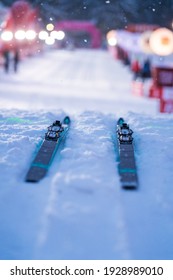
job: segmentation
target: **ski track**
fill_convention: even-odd
[[[154,100],[141,99],[131,95],[129,100],[129,94],[131,91],[131,81],[132,77],[130,72],[124,67],[119,66],[106,51],[88,51],[82,50],[66,52],[62,50],[60,51],[53,51],[49,53],[41,54],[36,58],[31,58],[21,63],[17,75],[11,71],[8,76],[3,73],[2,68],[0,79],[2,91],[1,94],[0,106],[11,108],[15,107],[30,110],[30,108],[37,110],[38,109],[46,108],[50,110],[55,109],[55,104],[60,108],[74,113],[78,112],[81,113],[86,110],[98,110],[109,113],[113,113],[120,110],[123,112],[130,109],[141,113],[142,104],[145,112],[153,112],[153,107],[157,111],[157,102]],[[126,77],[126,80],[122,82],[123,77]],[[119,105],[121,101],[122,105],[121,110]],[[14,87],[17,87],[17,91],[14,91]]]
[[[112,163],[108,168],[104,167],[106,178],[110,178],[105,180],[105,176],[102,172],[105,157],[107,157],[108,149],[113,150],[110,134],[108,127],[111,125],[105,125],[102,115],[99,118],[90,112],[80,117],[80,121],[74,122],[65,148],[62,152],[61,158],[62,162],[58,169],[58,171],[53,177],[50,187],[50,192],[44,213],[44,217],[41,230],[39,234],[39,245],[37,258],[45,257],[52,258],[52,248],[50,253],[49,250],[52,239],[58,241],[54,248],[53,257],[60,259],[66,259],[67,255],[71,259],[83,259],[85,255],[85,259],[120,258],[129,258],[128,245],[126,239],[123,220],[118,216],[121,215],[120,206],[118,201],[119,193],[118,189],[114,189],[114,185],[119,184],[116,177],[111,178],[109,171],[115,170],[115,165],[114,154],[111,152]],[[96,151],[95,147],[100,147],[101,144],[103,154],[99,155],[100,151]],[[76,161],[79,157],[78,167],[76,171]],[[76,139],[83,144],[78,146]],[[99,137],[95,137],[95,133],[99,133]],[[89,144],[87,136],[90,135]],[[101,228],[104,223],[105,229]],[[87,243],[87,248],[83,245]],[[53,164],[57,166],[58,162]]]

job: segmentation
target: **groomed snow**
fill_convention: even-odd
[[[132,76],[128,69],[111,57],[107,51],[81,50],[69,51],[59,50],[45,53],[21,62],[18,74],[14,74],[12,70],[7,76],[0,68],[0,171],[0,259],[173,259],[173,182],[172,178],[173,170],[173,115],[158,114],[158,101],[131,95],[131,84]],[[43,138],[47,128],[54,120],[63,118],[68,113],[72,121],[70,130],[64,146],[61,152],[57,154],[46,178],[37,184],[25,183],[25,176],[33,157]],[[117,168],[117,151],[115,138],[116,122],[120,115],[124,117],[134,131],[135,151],[139,180],[139,188],[136,192],[121,189]]]

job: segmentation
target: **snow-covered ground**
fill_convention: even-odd
[[[1,184],[0,191],[0,259],[173,259],[173,253],[173,138],[173,115],[158,114],[158,101],[145,98],[136,97],[131,94],[131,84],[132,76],[128,69],[114,59],[105,51],[82,50],[68,51],[59,50],[50,52],[23,61],[17,74],[12,71],[7,75],[0,69],[0,177]],[[25,183],[24,179],[35,152],[42,140],[47,127],[56,119],[62,119],[65,114],[70,115],[72,122],[65,145],[60,154],[56,156],[47,176],[39,184]],[[120,185],[116,162],[117,152],[115,141],[116,122],[120,115],[124,117],[134,131],[135,151],[139,180],[139,189],[135,191],[123,190]]]

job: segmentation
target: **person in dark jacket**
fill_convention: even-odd
[[[135,80],[139,77],[141,76],[141,68],[138,60],[135,60],[132,62],[131,69],[134,74],[133,80],[134,79]]]
[[[10,54],[8,50],[6,50],[6,52],[5,50],[3,54],[4,58],[4,69],[7,74],[9,72],[10,60]]]
[[[16,73],[18,69],[19,59],[19,53],[17,49],[14,54],[14,59],[13,57],[14,61],[14,70]]]
[[[151,77],[151,66],[150,61],[148,58],[146,61],[145,59],[143,66],[141,70],[141,76],[144,82],[144,80]]]

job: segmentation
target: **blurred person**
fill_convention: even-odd
[[[124,52],[123,63],[125,65],[129,66],[130,64],[130,60],[129,56],[127,52]]]
[[[4,60],[4,69],[7,74],[9,72],[10,60],[10,54],[8,50],[5,50],[3,54]]]
[[[18,69],[18,65],[20,60],[19,56],[19,52],[17,49],[14,54],[13,60],[14,64],[14,70],[16,73]]]
[[[151,77],[151,66],[149,58],[148,60],[147,58],[144,62],[143,66],[141,70],[141,76],[143,80],[144,82],[145,80],[146,79]]]
[[[133,79],[135,80],[140,77],[141,77],[141,68],[138,60],[137,59],[133,61],[131,65],[131,69],[134,74]]]

